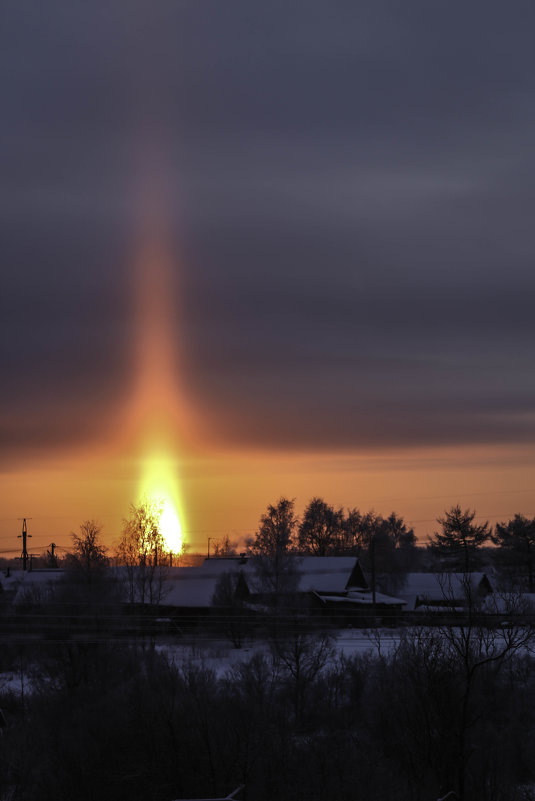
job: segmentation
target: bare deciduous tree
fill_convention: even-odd
[[[334,656],[333,639],[326,634],[319,634],[305,631],[295,628],[291,633],[283,637],[276,637],[272,642],[272,649],[274,657],[279,663],[285,673],[292,692],[294,717],[297,724],[301,723],[305,709],[307,690],[319,674]]]
[[[226,534],[223,538],[215,543],[214,548],[214,557],[219,558],[228,558],[237,556],[237,551],[238,543],[235,541],[231,541],[229,534]]]
[[[123,531],[117,550],[118,562],[126,567],[129,599],[131,603],[152,604],[158,603],[164,598],[166,570],[159,563],[159,556],[164,552],[165,544],[160,525],[160,520],[162,513],[162,503],[146,497],[140,504],[131,504],[129,517],[123,520]]]
[[[455,791],[461,801],[471,796],[467,784],[470,773],[470,763],[476,747],[472,732],[483,711],[479,702],[478,687],[488,671],[498,671],[518,654],[530,646],[534,638],[534,630],[523,614],[526,610],[525,601],[519,593],[492,594],[483,601],[479,596],[469,573],[465,573],[462,582],[464,598],[464,607],[450,624],[437,626],[437,632],[447,647],[450,659],[460,680],[460,692],[457,699],[452,698],[452,703],[457,703],[457,748],[456,759],[457,771]],[[453,608],[455,600],[445,573],[442,583],[445,598]],[[499,625],[500,620],[506,621],[505,625]]]
[[[287,593],[294,590],[297,582],[296,571],[296,558],[292,551],[295,533],[298,522],[295,512],[295,501],[281,497],[275,506],[269,505],[266,513],[261,516],[259,528],[253,541],[249,543],[249,550],[252,555],[257,577],[258,588],[260,592],[271,594],[275,599],[280,599],[281,593]]]
[[[108,565],[107,548],[102,544],[101,539],[102,526],[94,520],[86,520],[79,526],[80,534],[72,533],[73,549],[67,556],[67,565],[80,573],[86,583],[90,584],[94,581],[96,574]]]

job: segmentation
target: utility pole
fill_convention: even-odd
[[[52,567],[57,567],[57,560],[55,554],[55,550],[57,546],[53,541],[51,544],[50,542],[50,550],[47,550],[47,554],[49,566]]]
[[[27,538],[32,536],[27,533],[27,519],[29,520],[32,518],[23,518],[22,529],[22,534],[17,536],[22,539],[22,552],[21,557],[23,565],[23,571],[26,571],[28,559],[29,557],[27,549]]]

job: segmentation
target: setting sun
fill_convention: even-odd
[[[181,552],[183,545],[181,524],[178,516],[170,500],[164,500],[163,505],[162,515],[160,520],[161,532],[166,544],[167,549],[171,552],[177,554]]]
[[[165,542],[166,549],[170,552],[176,554],[181,553],[183,546],[183,537],[181,519],[181,510],[175,466],[171,457],[165,454],[153,454],[145,461],[140,487],[140,497],[147,497],[162,505],[160,520],[160,529]]]

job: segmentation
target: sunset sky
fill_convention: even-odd
[[[68,548],[71,533],[86,517],[100,520],[108,546],[118,539],[122,520],[150,477],[160,470],[179,510],[185,539],[193,550],[206,550],[208,537],[251,535],[265,506],[282,496],[295,497],[299,512],[314,494],[338,506],[403,514],[424,541],[445,509],[457,502],[493,523],[520,512],[535,517],[535,47],[535,5],[525,2],[319,2],[315,0],[109,0],[105,3],[4,0],[0,10],[0,216],[1,234],[0,555],[20,551],[20,518],[27,516],[34,554],[53,541]]]

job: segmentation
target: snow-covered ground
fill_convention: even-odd
[[[10,693],[17,695],[26,694],[31,688],[29,677],[23,672],[22,678],[19,670],[13,670],[0,673],[0,693]]]
[[[228,640],[198,637],[173,643],[156,644],[156,652],[164,653],[178,666],[192,665],[211,669],[220,677],[224,676],[229,669],[240,662],[248,662],[258,653],[269,655],[270,651],[268,643],[262,640],[244,643],[243,648],[235,648]],[[398,645],[401,637],[401,630],[377,630],[373,631],[345,629],[335,635],[333,645],[337,655],[343,654],[348,657],[370,651],[385,653]],[[32,694],[32,666],[24,666],[21,676],[20,667],[0,673],[0,693]]]
[[[265,640],[246,640],[241,648],[235,648],[228,639],[208,637],[200,635],[172,641],[164,640],[156,643],[155,650],[165,655],[178,667],[191,665],[210,669],[219,677],[225,676],[227,671],[241,662],[248,662],[257,654],[271,655],[270,644]],[[410,636],[410,629],[405,628],[393,629],[341,629],[332,635],[335,657],[343,655],[348,658],[369,653],[376,656],[389,654],[398,647],[404,636]],[[0,673],[0,693],[10,692],[16,695],[32,693],[32,665],[26,665],[21,673],[20,667],[14,667],[13,670]],[[533,649],[529,644],[520,648],[520,653],[533,653]],[[148,640],[145,647],[150,647]]]
[[[248,662],[257,654],[270,654],[269,645],[264,641],[247,642],[240,648],[234,648],[227,640],[197,640],[188,644],[184,643],[157,645],[155,649],[166,654],[177,666],[186,665],[194,665],[214,670],[217,676],[224,676],[228,669],[240,662]],[[345,629],[335,635],[333,643],[336,655],[344,655],[348,657],[369,652],[384,654],[398,646],[402,635],[402,630],[379,630]]]

